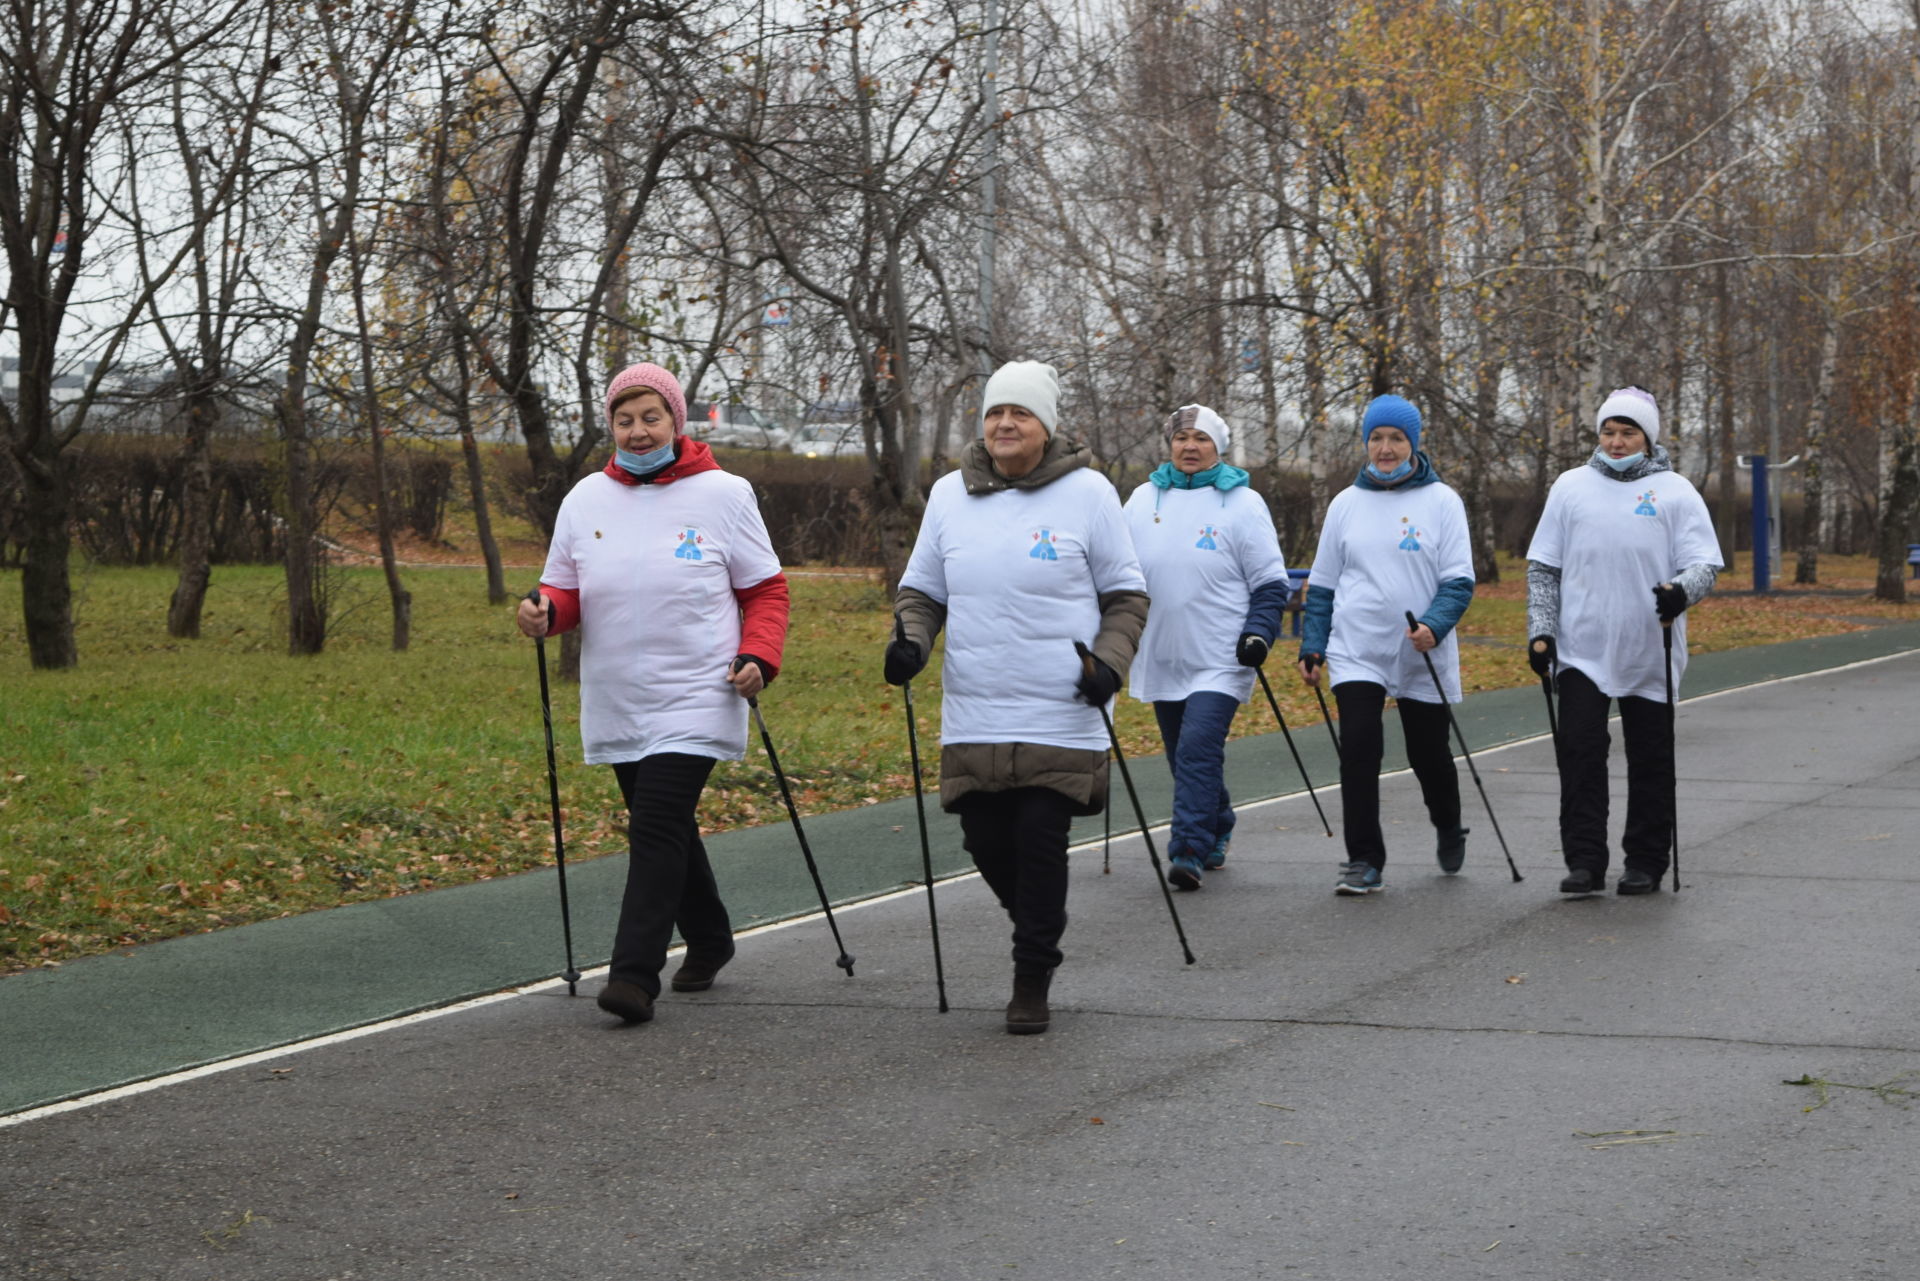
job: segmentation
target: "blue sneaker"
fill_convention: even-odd
[[[1355,861],[1344,864],[1335,888],[1337,894],[1358,896],[1380,891],[1384,889],[1382,869],[1362,861]]]
[[[1214,871],[1219,870],[1224,866],[1230,844],[1230,837],[1222,837],[1204,857],[1202,861],[1203,868],[1208,871]]]
[[[1202,882],[1202,864],[1200,858],[1190,853],[1182,853],[1171,856],[1167,879],[1174,887],[1184,890],[1199,890]]]

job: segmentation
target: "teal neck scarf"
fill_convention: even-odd
[[[1191,474],[1182,472],[1169,461],[1160,465],[1148,478],[1160,490],[1172,488],[1191,489],[1216,488],[1223,492],[1249,483],[1249,473],[1222,461],[1210,468]]]

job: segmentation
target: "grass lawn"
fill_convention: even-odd
[[[457,566],[406,570],[415,599],[413,649],[391,653],[385,588],[375,568],[337,571],[328,652],[296,661],[284,653],[283,579],[275,567],[216,569],[201,641],[172,642],[163,627],[173,571],[76,567],[79,668],[53,674],[28,668],[20,619],[19,574],[0,574],[0,677],[10,689],[0,760],[0,971],[13,971],[153,939],[513,873],[552,858],[533,646],[514,631],[509,608],[487,606],[482,572]],[[889,630],[886,602],[870,574],[826,570],[794,575],[794,626],[784,675],[761,702],[803,810],[851,807],[902,795],[910,788],[901,696],[879,679],[879,657]],[[1854,629],[1865,619],[1920,617],[1920,608],[1871,602],[1872,565],[1830,557],[1823,590],[1709,599],[1690,624],[1696,652]],[[624,849],[624,817],[610,771],[580,765],[574,688],[558,686],[555,713],[570,857],[584,859]],[[1516,562],[1499,584],[1483,589],[1463,623],[1463,668],[1469,690],[1532,683],[1522,652],[1525,588]],[[785,819],[756,736],[747,761],[718,769],[700,815],[707,830]],[[1319,718],[1312,695],[1277,661],[1269,674],[1292,726]],[[1124,699],[1118,722],[1129,752],[1158,752],[1150,709]],[[937,663],[921,681],[921,739],[930,759],[938,730]],[[1276,727],[1258,692],[1235,732],[1267,733]]]

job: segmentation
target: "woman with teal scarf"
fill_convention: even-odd
[[[1204,872],[1223,867],[1235,818],[1223,777],[1225,740],[1235,712],[1251,696],[1255,669],[1263,662],[1277,633],[1290,584],[1271,514],[1263,498],[1248,486],[1248,473],[1221,460],[1230,436],[1228,425],[1210,408],[1192,404],[1173,413],[1165,427],[1171,456],[1131,496],[1124,510],[1152,605],[1131,676],[1131,695],[1153,705],[1175,785],[1168,880],[1181,889],[1198,890]]]

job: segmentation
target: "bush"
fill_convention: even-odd
[[[63,455],[73,495],[73,533],[88,558],[106,565],[145,565],[170,562],[178,553],[186,471],[178,442],[165,437],[95,435],[83,437]],[[215,564],[271,563],[282,559],[285,539],[278,510],[285,474],[276,448],[254,443],[215,444],[211,454],[212,512],[210,558]],[[354,469],[354,459],[317,449],[312,473],[316,514],[330,512]]]

